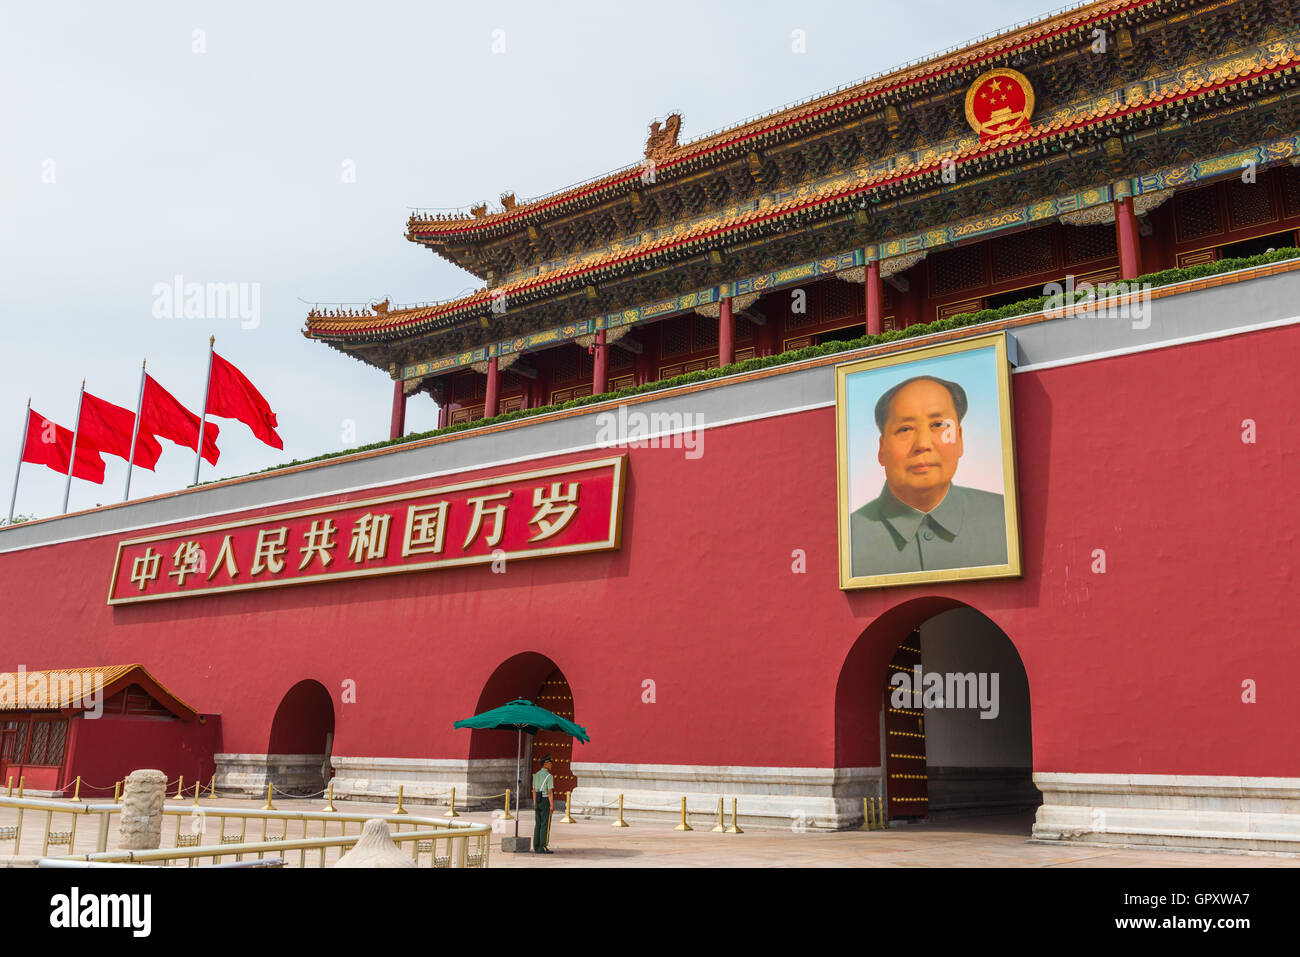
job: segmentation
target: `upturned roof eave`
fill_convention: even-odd
[[[757,139],[818,118],[829,111],[846,108],[868,100],[881,100],[903,88],[929,83],[955,72],[986,65],[1000,57],[1009,56],[1071,32],[1155,4],[1163,0],[1098,0],[929,60],[787,108],[678,147],[674,153],[656,163],[656,175],[667,177],[696,165],[708,156],[725,162],[727,150],[752,150]],[[417,242],[437,238],[471,245],[511,235],[526,226],[565,214],[586,201],[601,202],[627,192],[641,179],[644,164],[640,162],[511,209],[487,214],[481,217],[426,220],[413,213],[408,219],[408,237]]]

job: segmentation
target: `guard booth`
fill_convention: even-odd
[[[200,715],[160,684],[141,664],[0,673],[0,785],[16,790],[21,782],[26,794],[36,796],[69,796],[77,776],[82,777],[82,797],[110,797],[115,783],[137,768],[156,768],[167,773],[168,779],[209,780],[221,734],[219,715]]]

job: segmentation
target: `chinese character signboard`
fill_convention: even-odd
[[[493,561],[619,549],[626,456],[619,457],[213,526],[119,543],[108,600],[110,605],[494,562]]]

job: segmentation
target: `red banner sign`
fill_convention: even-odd
[[[163,536],[120,542],[107,601],[112,605],[545,556],[610,550],[619,548],[626,456],[608,459],[184,531]]]

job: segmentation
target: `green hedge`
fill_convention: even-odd
[[[455,433],[504,422],[667,389],[720,377],[802,361],[877,345],[1039,312],[1048,296],[1038,296],[997,308],[953,316],[929,323],[921,323],[847,341],[836,341],[686,374],[613,392],[573,399],[568,402],[509,412],[490,418],[455,424],[436,430],[373,443],[339,452],[333,452],[264,469],[262,473],[289,467],[407,443],[431,437]],[[1191,267],[1170,269],[1141,276],[1136,282],[1157,287],[1208,277],[1247,268],[1300,258],[1300,249],[1288,247],[1252,257],[1225,259]],[[1076,291],[1075,299],[1082,298]]]

